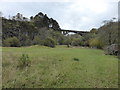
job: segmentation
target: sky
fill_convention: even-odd
[[[93,28],[98,28],[104,23],[101,23],[105,20],[109,20],[113,18],[114,17],[118,18],[118,1],[120,0],[18,0],[0,0],[0,11],[2,12],[3,16],[8,17],[9,15],[12,16],[16,15],[18,12],[22,14],[26,17],[35,16],[37,13],[42,12],[45,14],[47,14],[48,17],[57,20],[57,21],[62,29],[76,30],[83,31],[88,31],[92,29]]]

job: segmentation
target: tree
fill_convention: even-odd
[[[34,45],[44,45],[44,39],[41,39],[40,36],[35,36],[33,41]]]
[[[97,37],[99,37],[102,42],[107,46],[109,45],[118,43],[118,22],[109,22],[106,26],[106,24],[102,26],[98,29],[98,32]]]
[[[54,48],[56,44],[55,40],[53,38],[49,37],[45,39],[44,44],[46,46]]]
[[[89,40],[89,45],[92,47],[102,49],[103,48],[103,44],[102,41],[97,38],[92,38],[94,39]]]
[[[34,18],[32,15],[30,18],[31,22]]]
[[[96,28],[92,28],[94,29],[90,30],[90,33],[95,33],[96,34],[97,33],[97,29]]]

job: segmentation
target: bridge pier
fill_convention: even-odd
[[[68,33],[68,31],[62,31],[63,36],[64,35],[67,35]]]

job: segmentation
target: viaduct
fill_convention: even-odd
[[[84,34],[91,33],[88,31],[81,31],[73,30],[69,30],[61,29],[61,33],[65,35],[66,35],[70,33],[74,33],[82,35]]]

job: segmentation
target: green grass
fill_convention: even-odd
[[[86,48],[75,47],[73,48],[67,48],[67,46],[57,46],[56,48],[52,48],[41,46],[31,46],[31,47],[11,48],[5,48],[7,47],[2,48],[3,56],[3,75],[2,80],[3,78],[3,87],[22,88],[26,87],[33,88],[117,88],[118,86],[118,61],[116,57],[114,56],[106,55],[105,56],[103,51],[102,50]],[[23,69],[19,69],[18,66],[17,68],[18,60],[22,54],[28,54],[29,58],[31,61],[31,65],[30,67],[26,67]]]

